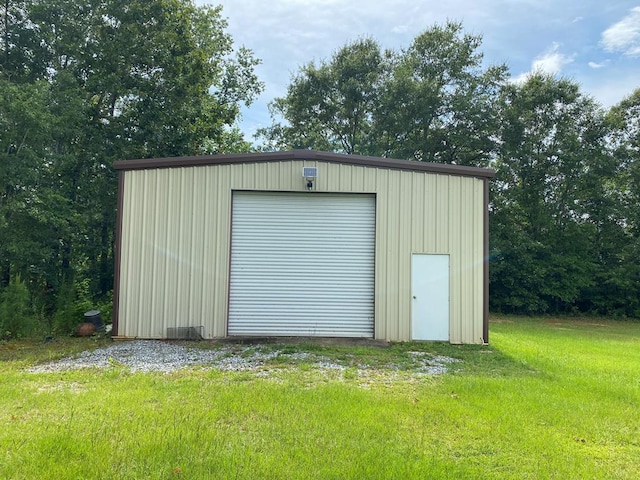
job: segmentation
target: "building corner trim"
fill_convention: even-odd
[[[117,337],[119,334],[119,314],[120,292],[121,261],[122,239],[123,208],[124,204],[124,185],[125,171],[118,171],[117,203],[116,222],[115,250],[114,259],[114,279],[113,302],[112,325],[112,336]]]
[[[484,178],[483,185],[483,344],[489,344],[489,180]]]

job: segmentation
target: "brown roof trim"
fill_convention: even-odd
[[[114,272],[113,306],[112,319],[112,336],[118,336],[119,322],[119,311],[120,297],[121,275],[122,244],[123,224],[124,198],[124,187],[125,177],[124,172],[118,172],[118,179],[117,204],[116,231],[115,239]]]
[[[490,192],[488,179],[484,179],[483,185],[483,253],[484,258],[483,265],[483,344],[489,344],[489,305],[490,301],[489,292],[489,210],[489,200]]]
[[[292,151],[217,155],[126,160],[116,161],[113,166],[117,170],[134,170],[199,166],[288,161],[294,160],[317,161],[403,170],[421,171],[425,172],[484,178],[491,178],[496,175],[493,169],[447,164],[402,160],[377,157],[342,154],[309,150],[290,150]]]

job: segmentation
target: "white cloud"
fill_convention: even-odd
[[[640,7],[636,7],[631,9],[630,13],[620,21],[612,25],[602,33],[601,42],[606,51],[615,52],[621,52],[625,55],[630,56],[640,56]]]
[[[589,63],[588,61],[588,66],[593,69],[599,69],[604,67],[607,65],[608,61],[603,62],[599,63],[591,61]]]
[[[560,45],[555,41],[550,48],[542,54],[537,57],[532,63],[532,71],[541,71],[545,73],[554,74],[559,74],[564,66],[573,62],[573,57],[560,53],[559,49]]]
[[[573,57],[560,52],[560,43],[554,42],[546,51],[536,57],[531,64],[531,70],[511,78],[512,83],[520,84],[526,81],[529,76],[535,73],[545,73],[553,75],[561,73],[563,67],[573,62],[574,61]]]

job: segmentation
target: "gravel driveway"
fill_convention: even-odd
[[[355,367],[358,371],[384,370],[397,371],[401,368],[393,364],[374,368],[367,365],[343,365],[326,357],[306,352],[285,353],[279,350],[263,349],[258,345],[245,346],[224,344],[208,349],[150,340],[120,341],[109,346],[33,367],[28,370],[34,373],[42,373],[89,368],[112,368],[118,366],[128,367],[132,372],[170,372],[189,367],[214,368],[223,371],[265,371],[273,360],[277,360],[289,363],[304,362],[324,370],[344,370]],[[437,375],[446,373],[448,365],[461,360],[442,356],[433,356],[423,352],[408,352],[413,361],[412,375]]]

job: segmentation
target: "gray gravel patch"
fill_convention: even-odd
[[[223,371],[259,371],[262,377],[267,375],[269,370],[274,369],[268,363],[276,359],[294,363],[299,362],[312,363],[318,370],[340,372],[356,368],[359,374],[374,371],[387,370],[398,373],[402,368],[397,365],[387,365],[383,367],[374,367],[366,365],[343,365],[326,357],[307,352],[286,353],[279,350],[270,350],[262,351],[259,345],[244,346],[224,344],[211,349],[198,348],[166,342],[149,340],[136,340],[116,343],[93,351],[85,351],[74,357],[69,357],[32,367],[27,370],[33,373],[47,373],[90,368],[106,369],[126,366],[132,372],[160,372],[169,373],[183,368],[196,367],[217,369]],[[440,375],[446,373],[450,364],[461,360],[442,356],[433,356],[425,352],[408,352],[414,361],[410,373],[414,375]]]
[[[419,362],[419,366],[417,367],[417,371],[429,375],[438,375],[445,374],[448,370],[451,363],[460,363],[461,360],[454,358],[440,355],[432,356],[425,352],[407,352]]]

